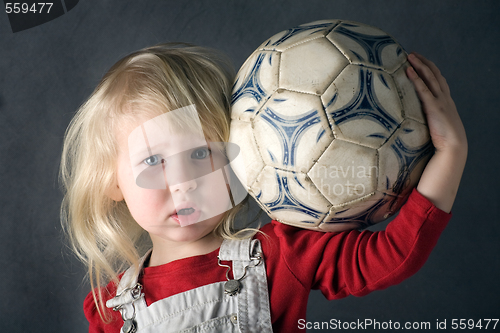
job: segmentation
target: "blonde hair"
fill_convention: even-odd
[[[198,112],[205,136],[214,141],[228,141],[230,119],[229,115],[230,97],[234,74],[232,67],[224,57],[212,50],[187,44],[176,43],[158,45],[135,52],[118,61],[105,75],[87,101],[80,107],[66,131],[60,169],[60,179],[64,189],[64,197],[61,208],[61,220],[74,252],[87,266],[94,299],[102,320],[109,320],[105,306],[101,286],[112,280],[117,281],[117,275],[130,265],[138,266],[139,259],[149,245],[147,235],[133,219],[124,201],[117,202],[108,197],[107,190],[112,187],[116,180],[117,147],[115,134],[126,119],[133,120],[149,109],[159,114],[194,104]],[[241,238],[246,236],[234,229],[233,222],[239,209],[245,204],[245,200],[227,213],[213,232],[224,238]]]

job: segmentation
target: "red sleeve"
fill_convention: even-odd
[[[105,330],[101,328],[99,324],[103,322],[102,321],[97,310],[96,305],[94,301],[92,293],[89,293],[85,299],[83,309],[84,307],[84,313],[89,323],[89,333],[101,333]]]
[[[105,324],[101,318],[97,309],[92,293],[90,292],[87,296],[84,301],[84,313],[89,323],[89,333],[119,333],[123,324],[120,313],[115,311],[109,310],[107,314],[111,316],[111,321],[109,324]],[[104,292],[103,293],[106,297],[111,298],[111,293],[105,288],[103,288]],[[116,292],[114,288],[113,292]]]
[[[400,282],[417,272],[425,263],[451,216],[437,208],[417,191],[414,189],[407,202],[402,208],[397,216],[387,227],[385,231],[376,232],[366,231],[361,232],[354,230],[349,232],[333,233],[314,232],[287,226],[275,229],[277,235],[280,239],[280,250],[288,268],[305,288],[320,289],[327,299],[338,299],[348,295],[363,296],[375,290],[383,289]]]

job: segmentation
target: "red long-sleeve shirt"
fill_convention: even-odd
[[[298,323],[299,319],[305,319],[308,297],[311,289],[320,289],[328,300],[337,299],[351,295],[362,296],[379,289],[383,289],[399,283],[417,272],[424,264],[451,216],[440,210],[415,190],[414,190],[396,218],[382,232],[354,231],[335,233],[325,233],[306,230],[284,225],[275,221],[260,228],[268,237],[257,234],[256,238],[261,239],[266,268],[273,328],[274,332],[300,332]],[[178,260],[160,266],[146,267],[139,282],[143,285],[147,305],[162,299],[204,285],[226,280],[226,269],[217,265],[218,249],[208,254]],[[113,320],[111,324],[104,325],[99,316],[91,294],[84,300],[84,312],[90,324],[89,333],[106,332],[118,333],[123,323],[119,312],[113,312]],[[116,292],[116,286],[111,283],[106,287],[111,298]]]

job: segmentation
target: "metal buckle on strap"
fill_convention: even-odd
[[[220,259],[218,256],[218,265],[222,267],[227,267],[226,275],[227,281],[224,285],[224,293],[230,296],[236,295],[241,289],[241,280],[245,277],[247,273],[247,269],[258,266],[262,261],[262,253],[256,253],[255,257],[251,257],[251,263],[244,267],[244,271],[242,276],[240,278],[236,278],[233,273],[233,279],[229,279],[229,271],[231,270],[231,266],[222,264]]]
[[[136,310],[134,304],[135,300],[139,299],[142,295],[142,284],[136,283],[133,287],[125,289],[119,294],[114,298],[119,298],[127,293],[131,294],[132,302],[118,305],[113,307],[113,311],[120,311],[124,324],[122,328],[124,333],[133,333],[137,331],[137,324],[135,320]],[[127,317],[128,311],[124,311],[126,305],[130,305],[132,309],[132,314]]]

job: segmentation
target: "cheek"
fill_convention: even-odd
[[[212,214],[220,214],[226,211],[231,208],[231,203],[229,195],[228,186],[225,182],[225,179],[222,173],[220,169],[208,175],[204,179],[204,183],[200,185],[200,190],[202,191],[204,199],[210,208]]]
[[[145,221],[145,222],[161,216],[163,212],[168,212],[168,196],[165,190],[157,190],[143,189],[136,186],[133,190],[127,193],[125,200],[131,214],[138,223]]]

